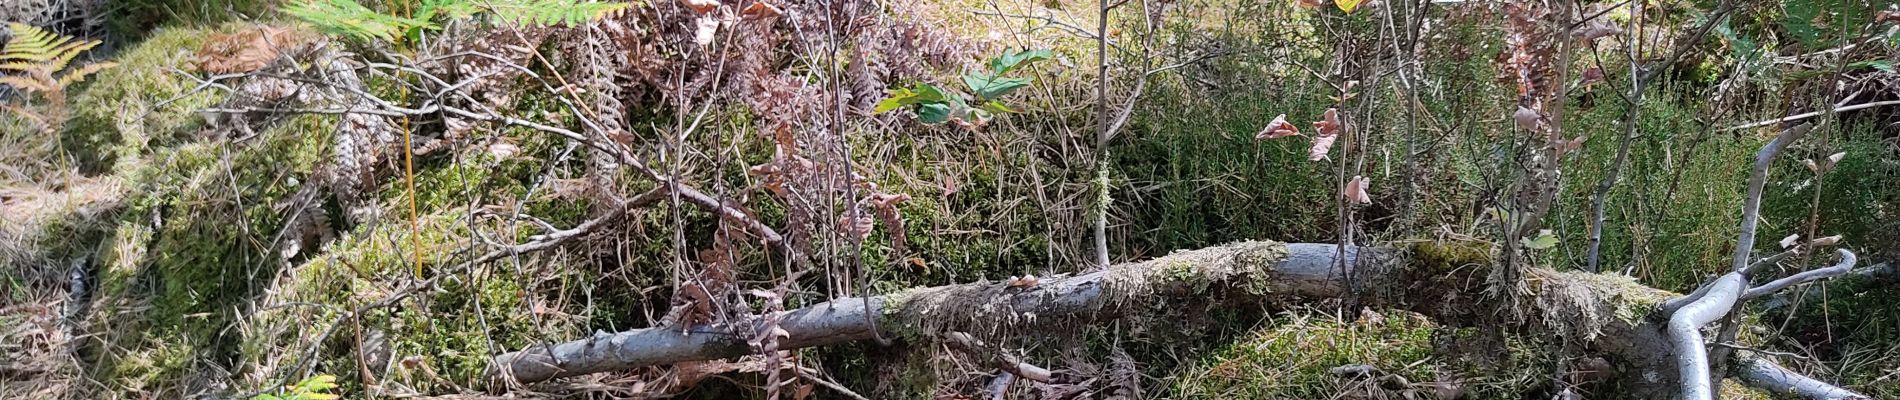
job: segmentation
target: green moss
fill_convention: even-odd
[[[1353,386],[1329,373],[1328,369],[1349,364],[1369,364],[1387,373],[1397,374],[1418,383],[1437,380],[1439,370],[1457,370],[1457,366],[1433,356],[1432,336],[1437,328],[1420,317],[1404,314],[1392,314],[1377,322],[1346,323],[1316,312],[1282,314],[1274,323],[1224,347],[1205,354],[1182,370],[1167,390],[1165,397],[1184,399],[1204,398],[1303,399],[1332,398]],[[1479,395],[1473,398],[1505,398],[1504,393],[1485,393],[1484,386],[1467,382]]]
[[[105,15],[108,29],[117,37],[134,38],[153,36],[150,40],[157,40],[153,29],[170,26],[205,26],[235,19],[254,19],[269,14],[269,6],[278,2],[271,0],[152,0],[114,5]]]
[[[141,389],[129,383],[149,378],[176,389],[177,378],[210,364],[230,369],[240,338],[232,327],[277,271],[277,256],[269,250],[284,218],[274,207],[296,192],[317,159],[310,136],[325,136],[323,117],[300,117],[266,131],[247,143],[190,143],[150,149],[149,161],[122,164],[128,167],[112,176],[130,186],[125,210],[110,241],[105,241],[100,302],[107,305],[95,319],[103,345],[94,351],[101,359],[93,368],[94,378],[118,393],[132,393]],[[174,355],[186,354],[184,362],[150,362],[157,354]],[[150,371],[154,369],[182,368],[176,371]]]
[[[90,83],[70,100],[75,115],[62,136],[62,147],[77,158],[83,171],[104,172],[126,167],[115,167],[120,161],[137,162],[153,143],[166,144],[193,131],[204,123],[196,111],[214,104],[224,96],[216,89],[198,89],[198,80],[180,75],[178,71],[192,71],[191,55],[211,34],[232,32],[256,25],[237,23],[210,28],[162,28],[152,32],[148,39],[115,57],[116,66],[105,70],[90,78]]]
[[[1477,241],[1421,241],[1411,245],[1412,267],[1421,273],[1434,276],[1469,268],[1489,268],[1493,259],[1493,250],[1491,245]]]

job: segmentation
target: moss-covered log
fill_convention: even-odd
[[[1300,301],[1356,296],[1361,303],[1416,311],[1450,325],[1508,324],[1511,328],[1562,335],[1623,365],[1622,383],[1633,395],[1666,397],[1675,383],[1672,351],[1658,318],[1649,318],[1672,293],[1643,286],[1624,276],[1543,270],[1529,271],[1530,303],[1512,307],[1492,301],[1483,286],[1489,253],[1472,246],[1427,244],[1407,249],[1351,247],[1308,243],[1243,242],[1183,252],[1147,261],[1118,265],[1085,274],[1050,279],[1031,286],[987,282],[914,289],[885,296],[840,299],[779,314],[754,318],[735,326],[659,327],[609,334],[548,346],[539,346],[497,356],[486,374],[492,382],[529,382],[637,367],[734,357],[754,353],[747,340],[774,326],[785,331],[776,348],[792,349],[870,340],[883,333],[923,340],[950,332],[990,332],[1103,321],[1157,297],[1189,296],[1212,289],[1237,290],[1262,298]],[[1788,376],[1810,384],[1817,382],[1758,359],[1748,367],[1772,373],[1750,373],[1749,377]],[[1775,386],[1789,382],[1744,379],[1744,384]],[[1345,254],[1345,269],[1337,262]]]

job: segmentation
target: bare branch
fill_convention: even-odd
[[[1724,131],[1731,131],[1762,127],[1776,124],[1804,120],[1828,113],[1824,111],[1815,111],[1785,117],[1778,119],[1767,120],[1725,128]],[[1878,107],[1896,105],[1900,105],[1900,100],[1888,100],[1851,105],[1834,108],[1831,112],[1843,112]]]
[[[1770,161],[1791,143],[1806,135],[1812,127],[1809,123],[1786,129],[1757,153],[1745,198],[1739,237],[1737,241],[1732,270],[1739,272],[1744,271],[1749,264],[1756,233],[1760,204],[1766,181],[1766,177]]]
[[[1037,382],[1051,382],[1054,373],[1046,369],[1024,362],[1013,356],[992,348],[983,342],[964,332],[951,332],[944,335],[947,342],[957,347],[961,350],[981,359],[1008,374]]]
[[[1746,285],[1746,278],[1740,272],[1730,272],[1707,286],[1703,295],[1684,305],[1672,315],[1667,324],[1667,334],[1675,354],[1680,386],[1680,398],[1686,400],[1704,400],[1713,398],[1713,383],[1708,354],[1701,328],[1728,314]]]
[[[1858,259],[1855,254],[1845,249],[1836,249],[1841,259],[1835,266],[1802,272],[1749,289],[1742,295],[1742,300],[1750,299],[1773,293],[1794,285],[1811,281],[1830,278],[1845,274],[1851,270]]]
[[[1870,397],[1788,370],[1767,358],[1751,355],[1740,356],[1739,363],[1741,367],[1736,377],[1739,382],[1747,386],[1767,391],[1776,395],[1818,400],[1832,400],[1869,399]]]

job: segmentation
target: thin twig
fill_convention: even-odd
[[[1777,124],[1803,120],[1823,115],[1828,113],[1828,111],[1815,111],[1785,117],[1778,119],[1760,121],[1747,124],[1724,128],[1723,131],[1730,131],[1762,127]],[[1895,105],[1900,105],[1900,100],[1888,100],[1851,105],[1834,108],[1831,112],[1842,112]]]

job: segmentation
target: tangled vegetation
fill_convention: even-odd
[[[1859,254],[1861,271],[1738,304],[1709,347],[1774,358],[1790,370],[1879,399],[1900,394],[1900,314],[1887,306],[1900,245],[1900,10],[1891,1],[1537,2],[1350,1],[1180,2],[697,0],[626,2],[578,0],[276,1],[163,0],[106,7],[55,1],[22,16],[85,14],[84,18],[16,18],[0,60],[0,398],[343,398],[511,395],[575,397],[1164,398],[1618,398],[1636,393],[1601,349],[1577,348],[1594,325],[1642,323],[1671,299],[1730,271],[1753,158],[1786,126],[1813,127],[1769,165],[1754,248],[1790,254],[1767,273],[1782,277],[1835,264],[1829,245]],[[1257,240],[1356,244],[1404,249],[1418,274],[1477,274],[1486,303],[1602,311],[1562,321],[1514,321],[1509,306],[1476,323],[1455,324],[1368,300],[1381,283],[1345,281],[1348,294],[1299,304],[1258,289],[1269,275],[1247,275],[1248,287],[1150,299],[1109,320],[1074,319],[1070,332],[1019,331],[1007,299],[1104,268],[1097,260],[1151,266],[1173,253]],[[734,338],[751,356],[635,368],[545,382],[498,382],[490,376],[496,355],[646,327]],[[911,327],[856,344],[799,348],[776,328],[788,311],[876,295],[900,296],[971,283],[995,283],[936,312],[871,312],[871,326]],[[1515,299],[1553,284],[1548,279],[1627,291]],[[1199,261],[1139,277],[1145,282],[1201,273]],[[1731,380],[1719,385],[1728,399],[1766,396]],[[1285,258],[1276,253],[1238,261],[1256,268]],[[946,327],[994,327],[956,337]]]

